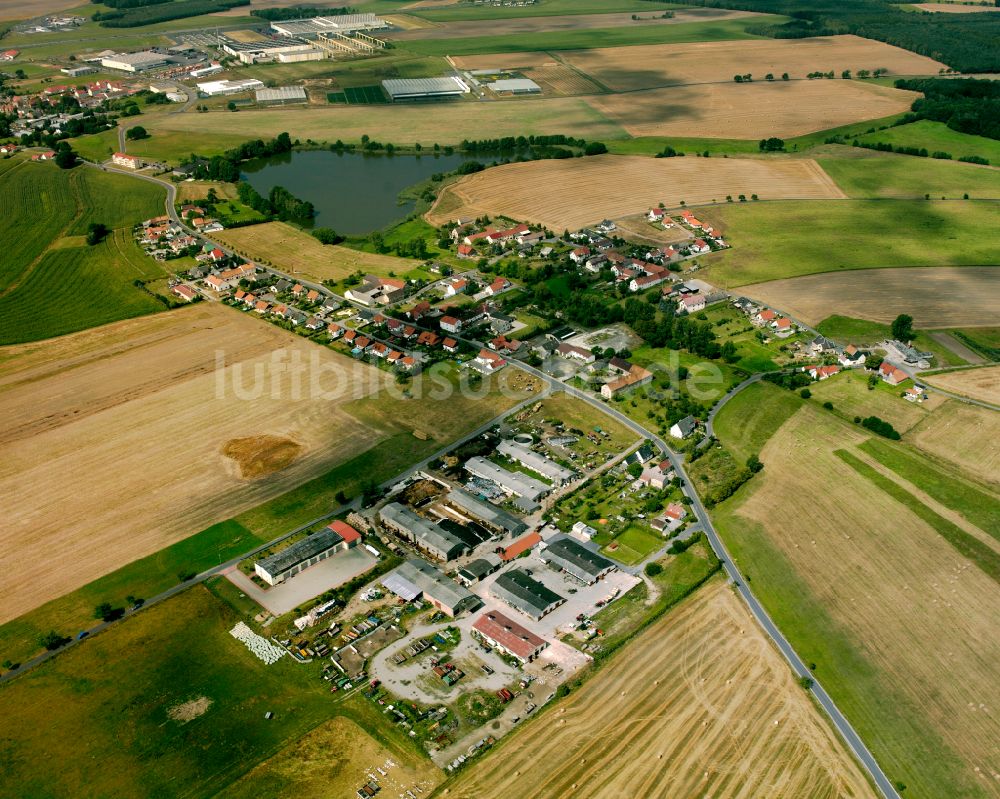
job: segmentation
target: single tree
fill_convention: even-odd
[[[892,322],[891,329],[893,337],[897,340],[907,342],[911,340],[913,336],[913,320],[912,316],[905,314],[901,314]]]

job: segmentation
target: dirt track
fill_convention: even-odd
[[[0,563],[8,576],[0,590],[0,621],[8,620],[117,568],[283,492],[380,439],[380,433],[343,412],[336,402],[310,397],[309,376],[325,370],[324,388],[332,389],[335,374],[360,393],[368,393],[367,379],[382,380],[381,374],[233,310],[205,303],[179,311],[133,320],[50,341],[0,350],[0,419],[0,496],[4,497],[5,522],[0,537]],[[249,436],[272,436],[297,443],[296,457],[282,470],[261,480],[242,480],[238,464],[221,453],[228,441]],[[303,398],[297,401],[285,364],[303,356]],[[238,391],[252,389],[254,370],[259,370],[264,390],[261,397],[241,399]],[[215,358],[222,353],[228,366],[219,381]],[[237,363],[244,373],[238,388],[234,380]],[[271,358],[277,351],[285,352],[282,362]]]
[[[484,799],[527,795],[541,799],[632,797],[682,799],[689,797],[750,797],[790,798],[874,797],[871,787],[794,680],[786,664],[758,630],[742,604],[721,581],[712,582],[630,644],[609,665],[565,701],[462,774],[448,792],[449,799]]]

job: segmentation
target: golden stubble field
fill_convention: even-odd
[[[836,449],[852,449],[868,436],[807,404],[785,423],[764,447],[760,457],[766,466],[755,488],[733,512],[748,523],[741,535],[765,535],[856,651],[865,664],[827,663],[824,668],[859,668],[879,686],[850,696],[851,717],[871,731],[868,740],[889,775],[921,773],[923,759],[931,770],[952,763],[964,787],[955,786],[955,796],[975,784],[979,789],[975,795],[1000,796],[1000,767],[997,762],[1000,733],[1000,641],[994,631],[1000,615],[1000,587],[909,508],[888,495],[833,454]],[[950,404],[934,412],[946,420]],[[954,437],[949,446],[962,446]]]
[[[554,230],[575,229],[595,223],[606,217],[613,219],[645,212],[662,202],[676,208],[682,200],[691,205],[725,199],[726,195],[758,194],[761,199],[835,199],[845,196],[815,161],[803,159],[762,160],[758,159],[704,159],[686,158],[652,159],[647,157],[606,155],[575,159],[537,161],[505,165],[468,176],[444,189],[426,219],[436,226],[458,216],[500,215],[544,225]]]
[[[386,276],[391,272],[402,274],[412,269],[418,263],[393,256],[362,252],[338,245],[323,245],[311,235],[282,222],[272,222],[263,224],[231,229],[215,234],[220,241],[256,261],[272,264],[285,271],[319,282],[329,279],[341,280],[358,271]]]
[[[838,79],[805,81],[736,83],[732,81],[694,86],[681,86],[590,97],[585,100],[633,136],[661,136],[754,139],[774,136],[788,138],[858,122],[876,119],[907,111],[919,94],[872,84]]]
[[[732,83],[734,74],[752,74],[755,82],[763,82],[765,74],[770,73],[779,81],[784,72],[794,79],[801,79],[811,72],[835,72],[838,81],[843,70],[851,70],[884,68],[897,75],[936,75],[944,65],[932,59],[883,43],[851,35],[798,39],[771,39],[632,46],[581,50],[561,54],[564,60],[616,91],[627,91],[658,86],[725,82]]]
[[[955,401],[947,403],[947,412],[937,413],[917,426],[910,436],[916,445],[935,456],[960,467],[980,480],[1000,487],[1000,448],[996,444],[1000,439],[1000,412]],[[990,367],[995,373],[1000,367]],[[928,382],[938,382],[933,376]],[[956,377],[967,373],[955,372]]]
[[[1000,365],[927,376],[927,382],[948,391],[982,401],[1000,405]],[[991,447],[996,450],[997,446]]]
[[[380,440],[383,431],[340,410],[340,401],[373,393],[387,379],[383,374],[265,323],[222,306],[205,303],[178,311],[129,321],[71,336],[0,351],[0,419],[0,496],[4,496],[4,524],[0,536],[0,562],[8,575],[0,591],[0,621],[9,620],[131,561],[151,553],[288,490]],[[221,453],[228,441],[266,435],[296,452],[285,468],[259,481],[241,479],[240,465]],[[342,386],[342,400],[315,396],[309,381],[315,376],[332,398]],[[218,357],[224,357],[225,369],[217,369]]]
[[[467,770],[440,795],[455,799],[484,799],[528,796],[543,799],[632,797],[680,799],[711,796],[715,799],[746,797],[833,799],[876,796],[829,726],[794,681],[791,671],[755,624],[743,605],[720,579],[710,583],[628,645],[615,659],[564,701]]]
[[[837,314],[889,324],[900,313],[911,314],[918,328],[956,327],[992,325],[1000,316],[1000,267],[928,267],[923,268],[886,268],[834,273],[822,273],[740,286],[740,293],[780,309],[809,324],[818,324],[835,310]]]

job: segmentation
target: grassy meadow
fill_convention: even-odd
[[[1000,165],[1000,144],[997,140],[963,133],[953,130],[943,123],[930,120],[919,121],[860,136],[859,141],[865,143],[888,143],[894,146],[924,148],[931,152],[939,151],[949,153],[956,159],[966,156],[977,156],[988,159],[992,165]]]
[[[982,232],[991,228],[997,213],[997,204],[989,201],[845,200],[804,202],[782,201],[734,204],[703,209],[699,214],[722,230],[733,248],[701,259],[710,268],[709,281],[729,287],[815,273],[896,266],[949,266],[982,265],[996,262],[996,244]]]
[[[974,199],[1000,199],[1000,169],[931,158],[919,158],[915,156],[883,154],[869,155],[868,151],[862,151],[866,155],[856,158],[819,158],[819,163],[845,193],[854,198],[890,198],[923,199],[928,193],[932,199],[962,200],[966,195]]]

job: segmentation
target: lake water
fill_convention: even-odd
[[[315,227],[329,227],[343,234],[364,234],[405,218],[416,207],[414,202],[398,203],[398,195],[404,189],[428,178],[435,173],[452,171],[465,161],[476,159],[465,155],[387,155],[314,150],[298,151],[248,162],[243,166],[244,178],[265,197],[273,186],[281,185],[298,198],[312,202],[317,212]]]

